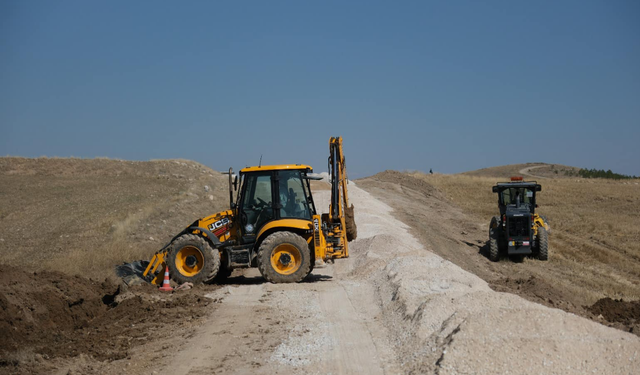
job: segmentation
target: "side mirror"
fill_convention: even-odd
[[[535,189],[537,193],[538,192],[542,190],[541,185],[537,184]]]
[[[233,184],[235,192],[236,190],[237,192],[238,186],[238,175],[235,175]]]
[[[493,193],[498,193],[498,186],[493,186],[492,189]]]

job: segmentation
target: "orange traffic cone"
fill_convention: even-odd
[[[169,272],[168,266],[167,266],[165,271],[163,283],[162,286],[158,289],[161,291],[173,291],[173,289],[170,285]]]

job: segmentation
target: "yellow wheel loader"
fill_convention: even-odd
[[[329,170],[331,187],[331,200],[328,214],[317,214],[310,187],[310,180],[321,178],[311,176],[312,167],[300,164],[249,167],[240,170],[239,179],[229,168],[230,209],[197,220],[173,238],[171,242],[156,253],[143,273],[143,277],[155,284],[161,284],[165,266],[169,268],[170,278],[179,283],[192,283],[211,282],[228,277],[234,268],[257,267],[266,280],[273,283],[288,283],[302,281],[312,270],[314,265],[349,256],[348,241],[355,239],[357,234],[354,218],[353,205],[349,206],[347,191],[347,177],[341,137],[331,137],[330,142]]]

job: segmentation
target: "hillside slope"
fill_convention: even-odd
[[[515,164],[492,167],[475,170],[462,173],[459,175],[481,177],[492,177],[507,180],[512,176],[522,176],[527,179],[538,178],[570,178],[576,176],[580,168],[558,164],[536,163],[526,163],[522,164]]]
[[[51,158],[28,158],[2,157],[0,163],[0,263],[32,271],[53,270],[95,278],[112,275],[113,266],[130,260],[147,259],[186,226],[199,218],[227,208],[228,192],[227,176],[195,162],[180,160],[162,160],[143,162],[101,159]]]

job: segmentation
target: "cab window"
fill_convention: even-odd
[[[278,194],[280,202],[280,218],[297,218],[311,220],[310,199],[301,176],[300,171],[295,170],[293,171],[279,171]]]
[[[528,188],[508,188],[502,191],[502,200],[503,204],[508,205],[515,205],[518,199],[520,202],[520,204],[527,204],[532,203],[534,193],[532,189]]]

